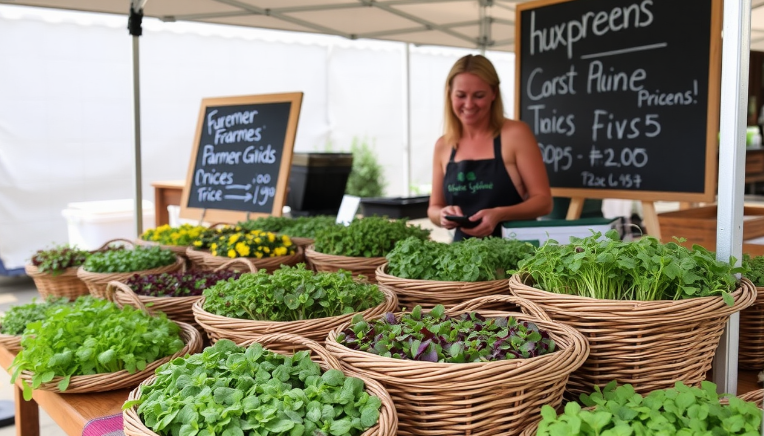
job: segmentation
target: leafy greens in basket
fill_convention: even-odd
[[[137,246],[133,249],[128,249],[112,250],[101,252],[97,252],[90,255],[83,265],[83,269],[88,272],[99,273],[117,273],[142,271],[171,265],[177,261],[177,256],[172,251],[155,246],[149,247]]]
[[[13,382],[24,369],[34,373],[31,387],[22,380],[24,399],[30,399],[34,389],[58,376],[64,377],[58,385],[59,391],[67,390],[71,376],[109,373],[125,370],[131,373],[143,370],[150,363],[170,355],[182,349],[184,345],[179,333],[181,328],[162,314],[153,317],[128,305],[121,309],[111,302],[86,296],[77,298],[73,303],[50,307],[44,320],[28,324],[21,341],[22,349],[14,359],[11,366]]]
[[[734,259],[729,263],[717,261],[715,254],[696,244],[691,250],[674,242],[662,244],[656,238],[647,236],[633,242],[621,241],[617,231],[611,230],[603,237],[598,231],[585,238],[571,237],[571,244],[561,245],[552,239],[536,250],[534,255],[519,262],[519,273],[531,277],[534,287],[554,293],[575,295],[600,299],[658,301],[722,295],[729,306],[733,304],[731,293],[736,287],[737,282],[734,274],[743,272],[743,268],[734,267]]]
[[[506,271],[516,269],[519,261],[531,255],[536,249],[530,244],[522,241],[491,237],[485,238],[471,238],[455,243],[449,244],[410,237],[397,243],[392,251],[387,255],[388,263],[387,269],[389,274],[401,278],[423,280],[478,282],[508,278]]]
[[[178,435],[194,435],[203,436],[224,435],[355,436],[378,423],[381,400],[365,392],[365,383],[360,379],[346,376],[339,370],[333,368],[323,373],[317,363],[311,361],[309,351],[299,351],[293,356],[285,356],[266,350],[257,342],[246,348],[237,346],[231,340],[222,339],[200,353],[176,359],[160,367],[153,382],[142,387],[140,398],[123,406],[128,408],[138,405],[137,411],[145,425],[161,436]]]
[[[479,362],[534,357],[553,352],[556,345],[547,332],[541,330],[532,322],[520,321],[512,317],[486,318],[475,312],[467,313],[452,317],[445,314],[444,305],[439,305],[424,315],[419,305],[410,313],[405,313],[398,318],[390,312],[373,321],[366,321],[360,314],[355,316],[349,327],[340,332],[336,340],[350,349],[363,351],[386,357],[409,360],[452,363]]]
[[[256,274],[243,274],[239,279],[220,282],[204,291],[205,300],[204,309],[210,313],[233,318],[269,321],[290,321],[337,316],[349,313],[363,311],[381,304],[384,300],[384,295],[377,286],[356,281],[348,271],[314,273],[306,269],[303,263],[294,267],[282,266],[271,275],[261,269]]]
[[[48,309],[52,306],[66,304],[70,301],[66,298],[50,297],[40,303],[34,302],[27,304],[14,306],[0,316],[0,333],[8,335],[19,336],[24,332],[26,325],[32,322],[44,320]]]
[[[318,231],[315,238],[315,250],[320,253],[342,256],[355,257],[383,257],[391,251],[397,241],[412,237],[424,240],[429,238],[430,231],[417,226],[408,226],[406,220],[389,220],[383,217],[372,216],[353,221],[347,226],[334,226]]]

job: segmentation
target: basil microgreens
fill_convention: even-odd
[[[112,302],[83,295],[70,304],[52,306],[45,314],[45,320],[28,323],[21,340],[22,349],[15,357],[10,368],[13,383],[23,370],[34,372],[31,386],[22,380],[24,399],[31,399],[32,389],[50,381],[57,375],[65,378],[57,385],[60,391],[65,391],[69,384],[71,376],[116,372],[122,370],[132,373],[143,370],[150,363],[181,350],[184,344],[179,334],[180,329],[178,325],[170,321],[162,314],[151,316],[130,306],[120,309]]]
[[[176,262],[176,255],[172,251],[155,246],[148,247],[138,246],[133,249],[127,250],[112,250],[94,253],[88,257],[83,266],[84,271],[98,273],[114,273],[142,271],[170,265]]]
[[[231,340],[221,339],[201,353],[175,359],[157,369],[155,381],[142,387],[140,398],[124,404],[124,409],[138,405],[137,412],[146,426],[161,436],[259,435],[322,436],[358,435],[378,422],[381,403],[378,397],[368,395],[363,380],[345,376],[340,370],[332,369],[322,373],[319,365],[311,361],[309,351],[301,351],[292,356],[285,356],[266,350],[257,342],[245,349],[235,345]]]
[[[238,279],[219,282],[203,292],[205,297],[204,310],[217,315],[243,319],[275,321],[289,321],[329,317],[362,311],[381,304],[384,300],[384,294],[374,285],[355,281],[348,271],[330,272],[315,272],[305,269],[304,263],[293,267],[283,265],[271,275],[261,269],[256,274],[244,274]]]
[[[734,258],[729,263],[717,261],[713,253],[696,244],[691,250],[674,242],[662,244],[656,238],[647,236],[632,242],[621,241],[617,231],[611,230],[603,237],[598,231],[585,238],[572,237],[569,245],[560,245],[557,241],[549,240],[536,251],[534,255],[519,262],[519,273],[529,275],[538,288],[555,293],[576,295],[600,299],[623,300],[671,300],[720,295],[729,306],[735,304],[730,292],[735,289],[737,282],[734,274],[743,272],[743,268],[734,267]]]
[[[410,237],[396,243],[395,248],[386,256],[388,260],[388,273],[396,277],[423,280],[456,281],[472,282],[494,280],[507,278],[506,270],[515,270],[519,261],[531,255],[536,248],[526,242],[492,237],[484,238],[472,238],[451,244],[447,244]]]
[[[556,345],[547,332],[539,329],[534,323],[517,320],[513,317],[486,318],[475,312],[467,313],[455,317],[447,316],[443,305],[438,305],[426,314],[422,314],[421,306],[416,306],[411,313],[404,313],[399,319],[391,312],[374,321],[366,321],[360,314],[355,316],[350,326],[338,334],[337,341],[349,348],[392,358],[423,361],[453,363],[476,362],[535,357],[553,352]]]
[[[594,406],[594,410],[584,410],[577,402],[566,403],[563,414],[559,416],[551,406],[543,405],[541,412],[542,418],[536,436],[587,436],[602,435],[623,436],[660,435],[664,436],[729,435],[761,436],[762,411],[752,402],[746,402],[736,397],[729,397],[729,405],[720,405],[715,384],[703,380],[700,388],[687,386],[677,381],[674,388],[653,391],[645,397],[636,393],[630,384],[617,387],[614,380],[602,390],[595,386],[595,392],[590,395],[581,395],[583,405]]]
[[[21,335],[24,331],[27,324],[36,321],[44,320],[46,316],[46,312],[51,306],[65,304],[70,301],[64,297],[48,297],[45,301],[40,303],[34,302],[22,305],[13,306],[6,312],[0,316],[0,333],[15,336]]]
[[[326,254],[354,257],[383,257],[391,251],[397,241],[412,237],[424,240],[429,238],[430,231],[417,226],[408,226],[406,219],[390,220],[384,217],[372,216],[352,221],[349,226],[333,226],[317,231],[315,239],[315,251]]]

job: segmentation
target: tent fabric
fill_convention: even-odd
[[[0,258],[8,269],[21,267],[35,250],[68,241],[67,221],[60,212],[73,202],[134,198],[130,38],[125,29],[126,17],[101,14],[88,14],[23,7],[0,6],[0,53],[7,67],[0,69],[0,193]],[[165,23],[146,18],[141,46],[143,197],[153,201],[152,181],[185,179],[187,172],[201,98],[299,91],[305,92],[295,145],[295,151],[348,151],[354,138],[367,141],[374,148],[387,176],[387,196],[405,195],[402,152],[406,142],[404,127],[404,44],[378,41],[354,41],[331,36],[185,23]],[[411,183],[416,186],[431,183],[431,150],[442,129],[443,84],[451,64],[468,50],[430,47],[411,47]],[[513,101],[514,55],[488,51],[503,80],[502,94],[507,101]]]

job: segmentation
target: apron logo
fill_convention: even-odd
[[[467,192],[468,190],[473,194],[481,190],[493,190],[493,183],[475,182],[477,178],[474,172],[470,171],[466,173],[462,172],[457,172],[456,180],[462,184],[448,184],[448,190],[450,193],[457,194],[460,192]],[[469,181],[468,186],[462,183]]]

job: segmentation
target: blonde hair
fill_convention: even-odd
[[[472,73],[488,84],[495,93],[496,97],[492,103],[490,120],[489,125],[493,132],[494,137],[500,133],[505,119],[502,99],[499,87],[500,81],[494,66],[488,59],[481,55],[466,55],[458,60],[453,66],[447,77],[445,89],[444,136],[446,144],[455,148],[462,135],[462,124],[452,109],[451,92],[454,78],[460,73]]]

